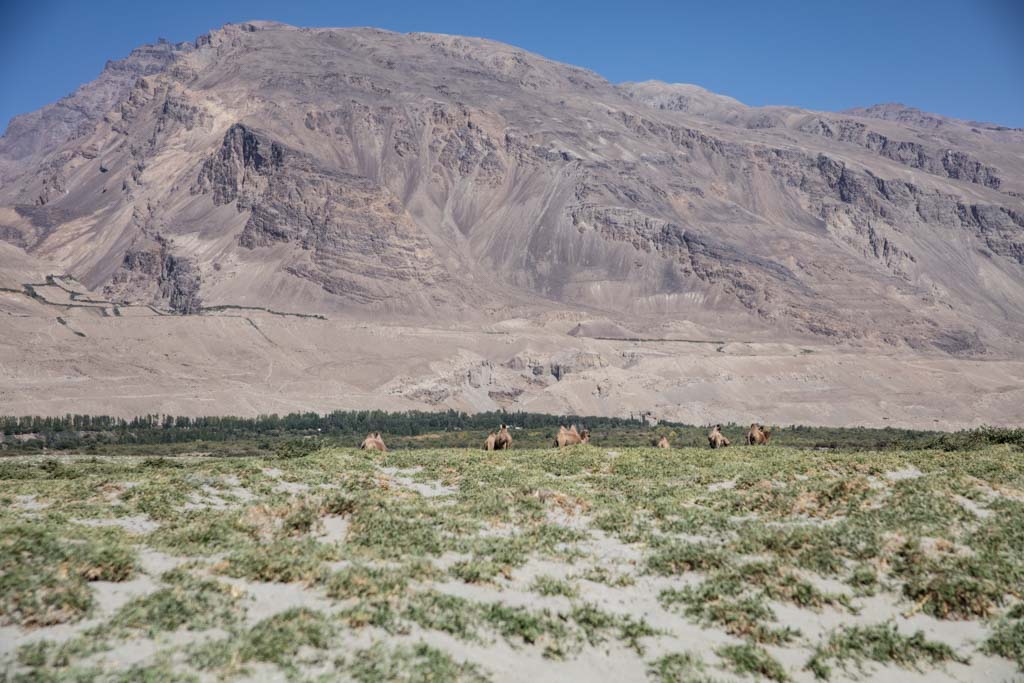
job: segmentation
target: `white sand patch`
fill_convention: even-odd
[[[718,482],[708,485],[707,489],[712,492],[716,491],[734,489],[736,484],[735,480],[728,480],[726,481]]]
[[[793,567],[792,573],[815,586],[819,590],[825,593],[836,595],[844,595],[852,598],[851,587],[840,579],[836,578],[823,577],[813,572],[799,569]]]
[[[82,659],[82,666],[98,666],[102,668],[124,668],[145,663],[150,660],[160,651],[169,648],[184,647],[194,643],[219,639],[228,635],[226,631],[218,629],[211,629],[203,631],[191,631],[182,629],[171,632],[160,633],[153,639],[142,637],[123,641],[109,651],[104,651]]]
[[[601,559],[602,564],[613,564],[626,565],[634,567],[643,561],[644,551],[641,547],[631,544],[625,544],[600,529],[590,529],[590,538],[580,542],[578,546],[581,551],[592,557]]]
[[[280,668],[273,664],[262,662],[251,662],[246,665],[246,674],[232,679],[237,683],[288,683],[289,678]]]
[[[891,481],[899,481],[917,478],[923,476],[922,472],[914,466],[911,466],[903,469],[886,472],[884,476]]]
[[[884,593],[857,601],[859,612],[853,613],[841,607],[825,607],[818,611],[803,609],[787,603],[770,603],[780,623],[800,628],[803,637],[795,646],[767,648],[786,668],[795,681],[814,681],[813,677],[803,667],[813,653],[813,647],[833,631],[845,626],[869,626],[892,621],[903,635],[911,635],[920,629],[928,639],[943,642],[960,654],[970,656],[971,662],[968,666],[950,662],[934,668],[923,663],[921,671],[910,670],[891,665],[882,665],[869,661],[865,662],[866,674],[862,677],[857,677],[855,665],[848,675],[836,666],[831,680],[930,681],[1012,680],[1014,665],[1009,661],[982,656],[974,650],[975,646],[985,635],[986,630],[980,622],[939,620],[920,613],[904,617],[906,605],[897,595]],[[994,678],[978,675],[982,668]]]
[[[263,475],[280,481],[272,488],[272,492],[279,493],[298,494],[309,490],[311,487],[307,484],[299,482],[292,482],[281,480],[284,472],[278,468],[268,467],[261,468]],[[338,488],[337,485],[329,484],[322,484],[319,488]]]
[[[457,487],[444,485],[439,482],[420,482],[413,479],[408,475],[414,475],[422,471],[421,467],[407,469],[403,470],[398,468],[384,467],[378,470],[386,476],[388,480],[400,487],[417,493],[426,498],[430,498],[454,495],[457,491]]]
[[[187,562],[192,558],[171,555],[145,547],[140,547],[138,553],[139,564],[143,572],[151,576],[156,577],[181,565]]]
[[[123,505],[122,497],[126,492],[138,486],[140,482],[128,481],[116,482],[103,484],[99,489],[99,493],[112,506]]]
[[[186,510],[199,509],[225,509],[233,506],[233,501],[226,499],[225,496],[243,503],[256,499],[253,493],[239,486],[232,487],[227,489],[220,489],[208,484],[203,484],[198,492],[190,492],[189,499],[183,506]]]
[[[349,527],[349,520],[345,517],[337,515],[329,515],[321,518],[321,527],[318,533],[314,536],[318,541],[329,543],[342,543],[346,540]]]
[[[492,583],[467,583],[452,579],[451,580],[436,582],[430,585],[431,589],[451,595],[482,603],[500,603],[514,607],[540,608],[546,606],[550,608],[555,605],[566,607],[568,603],[562,604],[563,598],[541,596],[531,592],[517,589],[507,581],[499,579]]]
[[[73,519],[71,521],[82,525],[97,527],[109,527],[114,526],[119,527],[133,534],[147,534],[159,528],[160,523],[149,518],[147,514],[113,518]]]
[[[203,495],[196,492],[190,492],[189,496],[189,500],[184,503],[183,509],[188,510],[197,510],[210,509],[221,510],[230,507],[229,503],[218,495],[214,494]]]
[[[101,619],[92,619],[69,624],[61,624],[32,629],[26,629],[13,625],[0,626],[0,657],[4,657],[15,652],[18,648],[26,644],[42,640],[52,640],[56,642],[63,642],[72,638],[88,628],[102,623]]]
[[[153,592],[161,586],[152,576],[141,574],[131,580],[122,582],[112,582],[98,581],[90,583],[98,610],[96,616],[109,616],[132,599]]]
[[[998,484],[993,484],[989,489],[994,497],[1003,498],[1024,502],[1024,491],[1006,485]]]
[[[920,546],[925,555],[936,558],[952,555],[956,555],[964,557],[975,555],[974,550],[969,547],[944,538],[938,538],[926,536],[919,537]]]
[[[477,535],[481,537],[499,537],[508,538],[514,536],[517,532],[517,526],[494,521],[491,525],[479,530]]]
[[[150,576],[141,573],[131,580],[122,582],[113,582],[97,581],[88,583],[95,599],[96,606],[89,618],[77,622],[60,624],[38,628],[27,629],[12,625],[0,627],[0,657],[13,652],[23,645],[41,640],[66,641],[96,626],[103,624],[114,612],[134,598],[150,593],[158,588],[158,583]]]
[[[437,558],[433,562],[436,567],[443,572],[446,572],[458,562],[472,560],[472,554],[451,551],[447,551]]]
[[[303,493],[309,490],[310,486],[307,484],[299,482],[280,481],[271,489],[275,493],[284,493],[292,495],[295,495]]]
[[[542,657],[542,647],[515,647],[500,639],[485,646],[466,643],[441,632],[431,631],[417,632],[418,637],[428,644],[448,652],[458,660],[466,660],[476,663],[489,674],[496,683],[529,681],[533,683],[564,683],[571,681],[646,681],[646,663],[634,653],[613,642],[608,642],[596,648],[587,648],[580,654],[571,656],[564,661]]]
[[[589,531],[589,519],[580,513],[581,507],[577,506],[569,507],[565,507],[554,505],[548,505],[545,511],[546,518],[549,523],[568,528],[577,531]]]
[[[720,538],[701,534],[683,533],[676,533],[671,535],[671,538],[685,543],[700,544],[716,544],[720,542]]]
[[[966,510],[970,512],[981,519],[987,519],[993,514],[991,510],[980,505],[975,501],[960,495],[952,495],[953,500]]]
[[[27,495],[16,495],[14,501],[11,506],[12,509],[28,511],[39,511],[50,507],[49,503],[44,502],[37,500],[37,496],[33,494]]]
[[[532,560],[513,573],[512,581],[499,581],[495,584],[468,584],[452,581],[434,584],[434,588],[445,593],[483,603],[495,602],[535,610],[547,608],[553,612],[568,612],[574,605],[591,604],[612,613],[642,619],[664,634],[641,639],[646,651],[643,657],[613,638],[595,647],[587,647],[563,661],[544,659],[540,648],[514,648],[499,638],[483,646],[463,643],[444,634],[429,632],[422,634],[426,641],[444,649],[454,656],[476,662],[493,674],[496,681],[522,681],[527,671],[529,680],[548,681],[589,680],[598,681],[645,681],[646,661],[683,649],[697,649],[706,653],[724,643],[736,641],[721,632],[691,624],[683,618],[663,609],[657,601],[657,594],[665,588],[696,584],[700,578],[696,575],[669,578],[640,576],[633,586],[617,587],[571,578],[572,565],[544,560]],[[571,599],[561,596],[541,596],[528,590],[531,581],[542,575],[571,579],[580,590],[580,597]]]
[[[408,489],[416,492],[423,496],[428,498],[454,495],[457,491],[457,487],[444,485],[439,482],[427,483],[417,482],[410,479],[395,477],[394,481],[399,484]]]
[[[222,492],[221,495],[226,495],[239,501],[244,503],[254,500],[256,496],[252,492],[245,488],[240,486],[234,486]]]
[[[334,611],[338,604],[327,598],[324,590],[305,586],[299,583],[278,583],[254,582],[232,577],[217,575],[216,579],[238,589],[246,594],[243,604],[247,610],[246,616],[248,625],[251,625],[275,614],[294,608],[303,607],[328,613]]]
[[[807,526],[814,527],[822,527],[833,526],[842,522],[848,518],[844,515],[839,515],[832,517],[812,517],[801,515],[783,521],[775,520],[771,520],[764,522],[765,526],[779,528],[787,528]]]

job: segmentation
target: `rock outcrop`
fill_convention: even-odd
[[[422,298],[425,305],[448,294],[447,287],[451,280],[430,244],[393,195],[369,179],[324,166],[309,155],[284,146],[238,123],[227,130],[221,147],[203,163],[193,192],[211,195],[214,205],[234,204],[237,211],[249,215],[237,241],[242,248],[255,251],[282,243],[298,246],[303,256],[286,267],[289,274],[309,281],[353,303],[379,303],[395,297]]]
[[[199,313],[203,309],[200,295],[201,277],[197,266],[193,259],[174,255],[167,240],[157,235],[144,247],[137,246],[126,251],[120,267],[104,290],[104,294],[114,300],[125,303],[158,301],[172,312],[185,315]]]

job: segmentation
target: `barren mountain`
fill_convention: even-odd
[[[615,85],[588,71],[482,39],[361,29],[308,29],[254,21],[222,27],[189,44],[144,46],[53,106],[12,120],[0,148],[0,309],[10,321],[0,347],[0,412],[244,412],[337,406],[511,408],[625,413],[656,408],[661,417],[846,423],[1012,422],[1020,420],[1024,302],[1024,132],[885,104],[838,113],[746,105],[694,86],[650,82]],[[223,376],[239,377],[251,399],[236,401],[221,395]],[[259,335],[224,330],[240,315]],[[698,389],[691,372],[721,363]],[[123,382],[147,385],[149,393],[119,391]],[[305,395],[294,383],[324,386]],[[775,379],[751,389],[757,374]],[[284,383],[295,395],[280,404]]]

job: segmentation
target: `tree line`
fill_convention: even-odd
[[[673,446],[705,446],[706,427],[666,421],[652,426],[642,413],[628,418],[497,411],[471,414],[453,410],[438,412],[414,411],[394,412],[370,410],[338,411],[323,414],[312,412],[262,415],[255,417],[219,416],[194,417],[153,414],[127,418],[101,415],[27,416],[0,416],[0,450],[82,449],[92,453],[104,447],[135,449],[145,445],[147,452],[186,452],[196,444],[206,444],[201,450],[233,455],[262,452],[299,440],[336,445],[354,445],[369,431],[382,431],[389,445],[399,448],[478,448],[488,432],[503,423],[515,428],[517,447],[547,447],[558,426],[576,424],[591,430],[595,444],[619,447],[651,445],[660,434],[668,437]],[[983,427],[951,433],[893,428],[790,426],[773,429],[772,445],[847,450],[928,449],[967,451],[997,443],[1024,449],[1024,429]],[[741,443],[747,425],[726,424],[722,430],[736,443]]]
[[[218,416],[191,417],[154,414],[125,418],[103,415],[84,415],[0,417],[0,430],[5,436],[36,435],[57,439],[75,434],[98,433],[107,435],[109,442],[146,443],[171,443],[183,441],[212,441],[285,435],[320,434],[324,436],[349,436],[374,430],[401,436],[415,436],[432,433],[493,429],[502,423],[526,429],[540,429],[575,423],[594,428],[608,429],[644,425],[641,417],[626,418],[545,414],[525,412],[487,412],[471,414],[453,410],[441,412],[413,411],[396,412],[380,411],[339,411],[323,414],[312,412],[262,415],[254,417]]]

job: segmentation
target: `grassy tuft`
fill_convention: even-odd
[[[561,596],[571,598],[578,597],[579,593],[578,587],[566,580],[547,575],[536,576],[529,589],[543,596]]]
[[[230,576],[256,581],[285,583],[300,582],[311,584],[323,580],[326,572],[323,562],[339,559],[336,551],[333,547],[308,539],[301,540],[280,540],[267,545],[253,545],[247,546],[230,554],[215,567],[218,572]]]
[[[77,620],[89,612],[93,604],[92,593],[87,584],[91,581],[126,581],[136,570],[135,552],[115,530],[81,528],[54,520],[0,524],[0,623],[13,623],[25,626],[44,626]]]
[[[370,648],[357,651],[347,669],[352,678],[359,683],[375,683],[382,681],[397,683],[485,683],[490,679],[475,665],[466,662],[460,663],[444,652],[423,643],[419,643],[410,647],[404,646],[389,648],[379,642]]]
[[[923,632],[919,631],[909,636],[900,634],[893,623],[884,623],[868,626],[845,626],[834,632],[822,643],[818,645],[805,667],[821,680],[827,680],[833,671],[830,662],[838,663],[845,671],[854,664],[860,672],[864,672],[864,662],[868,660],[881,663],[892,663],[904,668],[918,669],[921,661],[935,665],[947,661],[968,663],[968,659],[958,655],[946,644],[926,639]]]
[[[704,571],[721,568],[727,561],[720,550],[709,545],[703,544],[680,542],[669,542],[657,548],[649,558],[647,564],[648,569],[654,573],[664,575],[675,575],[692,571]]]
[[[1024,608],[1024,603],[1017,605],[1018,613],[1012,612],[996,624],[991,634],[984,642],[981,649],[988,654],[1004,657],[1015,662],[1019,670],[1024,674]]]
[[[782,665],[763,648],[753,644],[746,643],[741,645],[726,645],[719,648],[715,651],[723,661],[736,673],[758,676],[779,682],[787,681],[788,677]]]
[[[243,610],[241,603],[242,593],[229,586],[210,579],[198,578],[181,569],[176,569],[164,574],[161,579],[167,586],[149,594],[133,599],[118,610],[106,625],[108,631],[122,636],[141,631],[151,637],[160,632],[171,631],[184,627],[190,630],[202,630],[216,627],[229,628],[239,623]]]
[[[648,678],[657,683],[712,683],[712,679],[704,674],[705,668],[704,660],[694,653],[687,652],[685,653],[673,653],[665,655],[650,663],[647,670]]]

